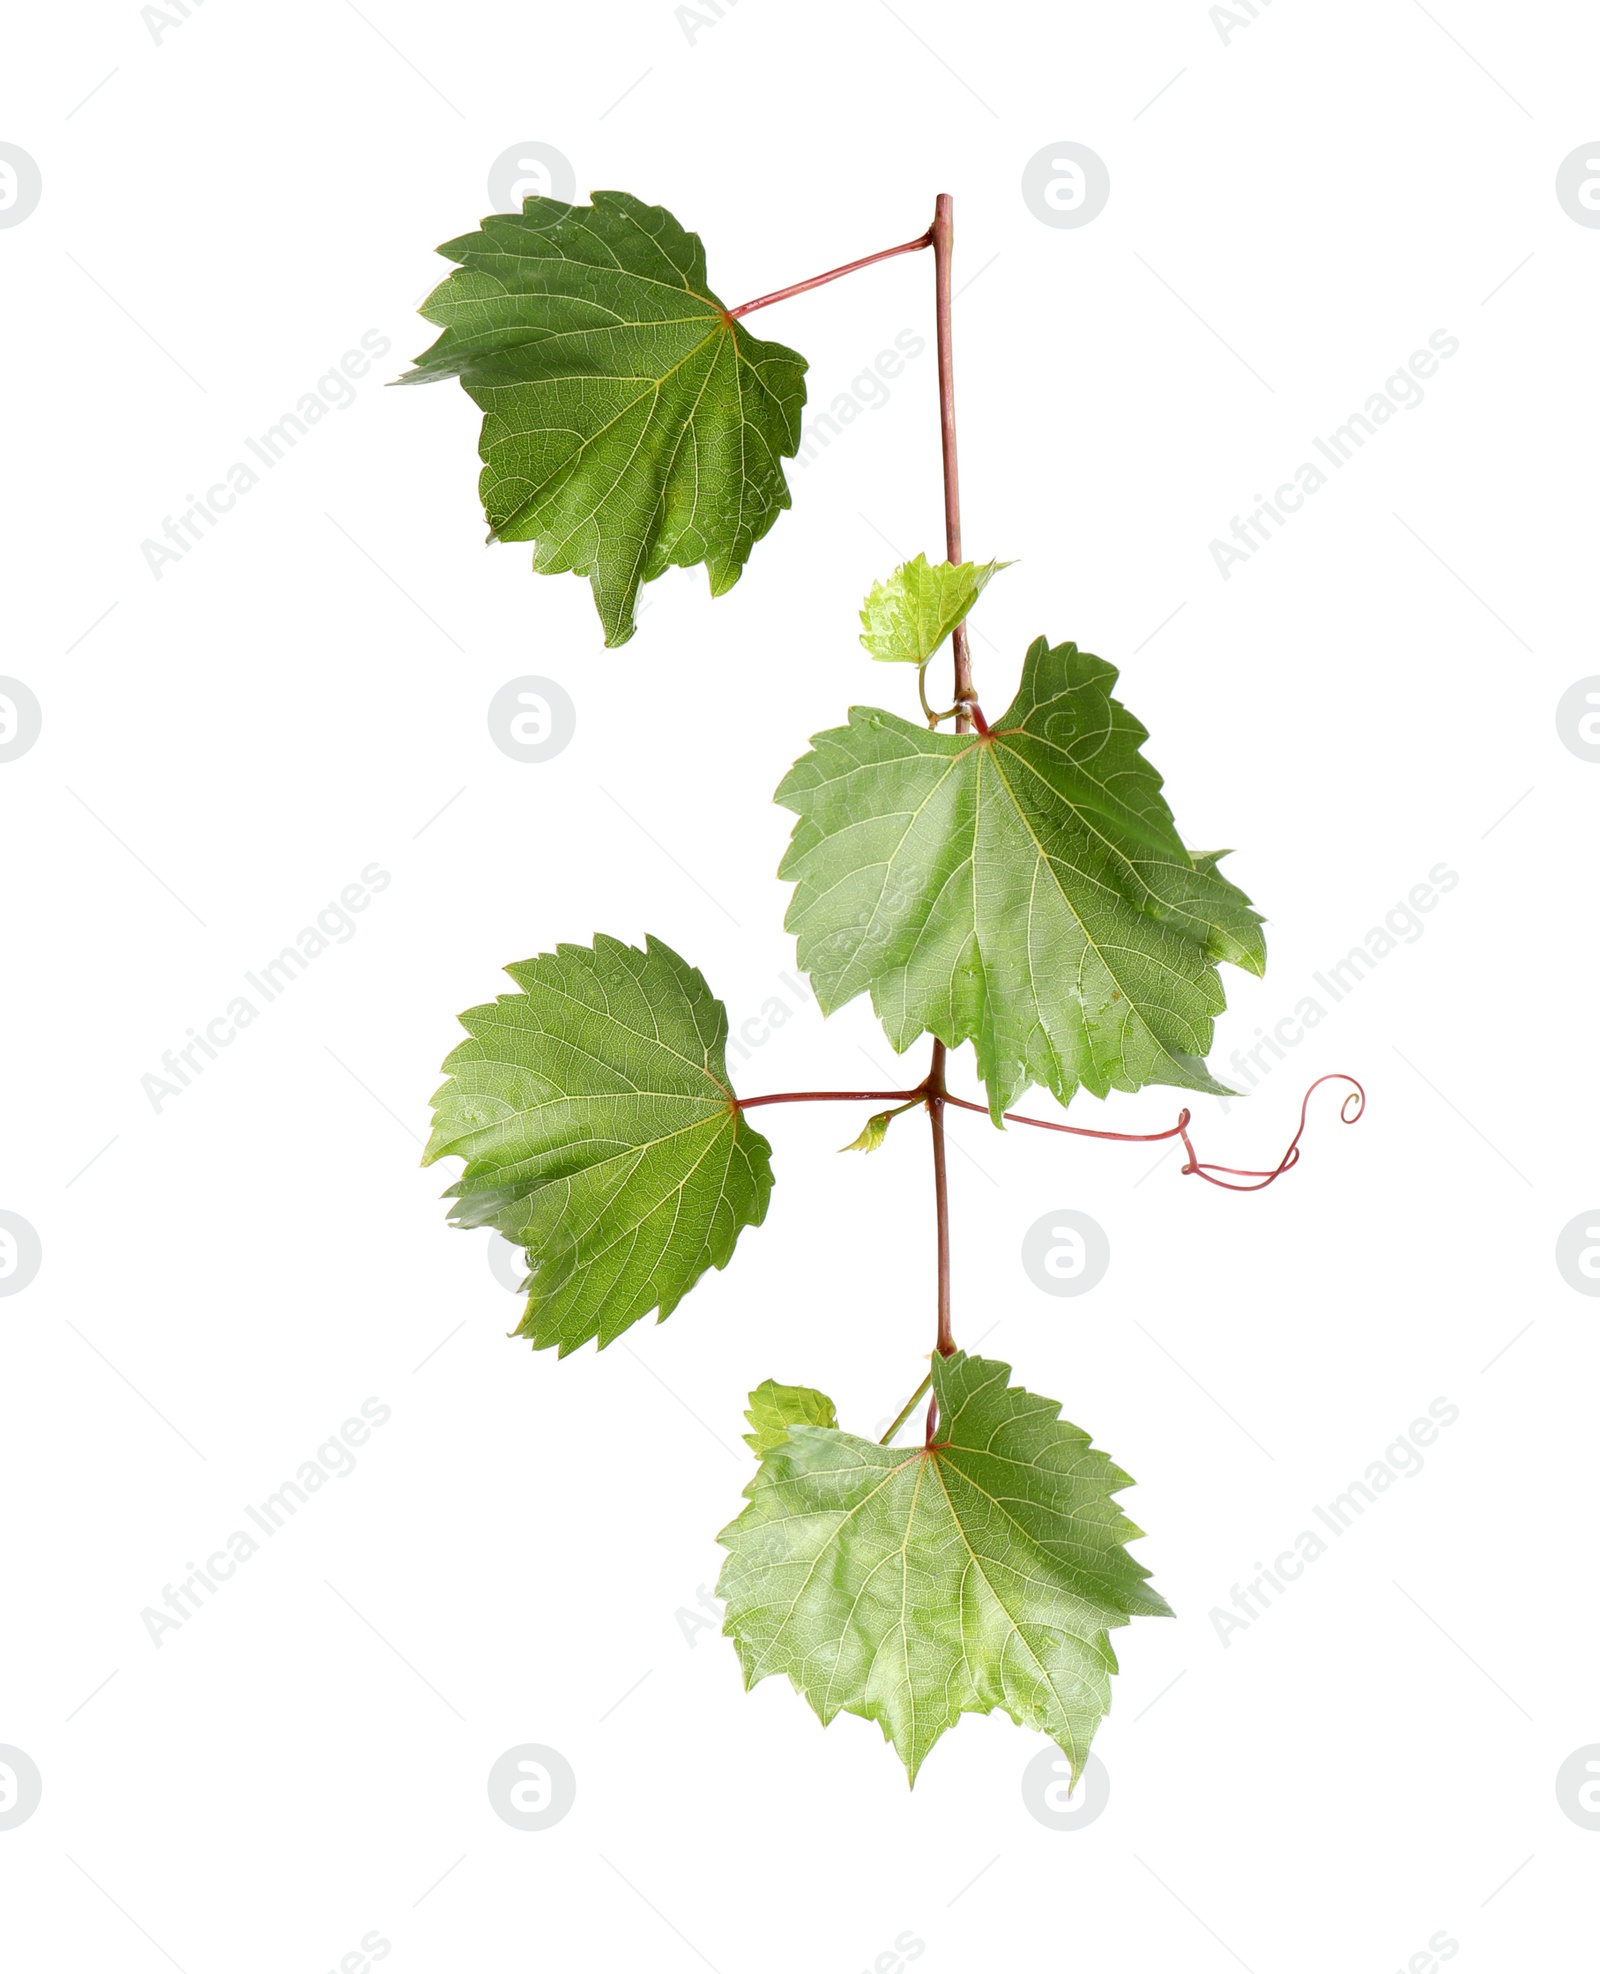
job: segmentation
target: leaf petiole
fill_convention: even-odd
[[[802,1091],[774,1093],[748,1098],[733,1098],[734,1107],[742,1110],[776,1103],[849,1101],[920,1100],[925,1093],[924,1087],[911,1090],[881,1091]]]
[[[813,289],[880,261],[925,248],[933,244],[934,234],[931,228],[912,240],[869,255],[808,279],[769,293],[727,311],[729,319],[738,319],[754,311]]]

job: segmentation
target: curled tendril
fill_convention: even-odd
[[[1316,1079],[1308,1088],[1302,1100],[1299,1127],[1279,1163],[1269,1170],[1234,1168],[1199,1160],[1188,1132],[1192,1114],[1187,1107],[1181,1110],[1177,1123],[1167,1130],[1149,1133],[1124,1133],[1063,1124],[1008,1111],[1002,1114],[1007,1121],[1065,1134],[1116,1142],[1151,1143],[1181,1138],[1189,1160],[1179,1171],[1184,1175],[1196,1175],[1221,1188],[1240,1192],[1261,1190],[1300,1162],[1300,1141],[1306,1127],[1309,1102],[1316,1089],[1325,1082],[1342,1081],[1352,1086],[1340,1104],[1340,1119],[1348,1124],[1358,1121],[1367,1105],[1364,1089],[1357,1079],[1343,1072],[1333,1072]],[[945,1094],[942,1101],[958,1108],[981,1112],[987,1107]],[[1236,1185],[1215,1174],[1226,1174],[1255,1183]]]
[[[1235,1168],[1199,1160],[1188,1133],[1190,1113],[1186,1108],[1181,1114],[1175,1133],[1182,1139],[1189,1160],[1180,1170],[1185,1175],[1196,1175],[1223,1189],[1238,1192],[1261,1190],[1292,1169],[1300,1160],[1300,1142],[1306,1128],[1309,1103],[1316,1089],[1326,1082],[1346,1082],[1352,1086],[1340,1103],[1339,1113],[1342,1123],[1351,1124],[1358,1122],[1366,1109],[1366,1093],[1359,1081],[1346,1073],[1336,1072],[1318,1078],[1308,1087],[1302,1100],[1299,1123],[1293,1138],[1276,1166],[1266,1170]],[[1250,1182],[1235,1185],[1234,1179]]]

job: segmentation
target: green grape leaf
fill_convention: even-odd
[[[799,818],[779,873],[797,884],[786,921],[825,1014],[867,990],[896,1051],[928,1031],[952,1048],[972,1039],[995,1123],[1031,1081],[1047,1086],[1064,1105],[1081,1086],[1098,1096],[1155,1083],[1225,1093],[1203,1062],[1225,999],[1216,965],[1224,959],[1259,975],[1266,963],[1261,921],[1243,892],[1218,873],[1219,852],[1189,853],[1161,794],[1161,778],[1140,751],[1147,730],[1111,695],[1116,669],[1070,643],[1051,648],[1042,636],[1028,650],[1016,699],[987,735],[932,732],[878,709],[853,708],[849,725],[817,735],[775,794]]]
[[[784,1672],[826,1725],[842,1710],[876,1720],[904,1762],[912,1783],[929,1750],[963,1712],[1005,1711],[1021,1726],[1043,1731],[1063,1749],[1077,1778],[1110,1699],[1110,1675],[1118,1669],[1108,1634],[1137,1615],[1172,1615],[1125,1546],[1142,1533],[1112,1501],[1132,1481],[1076,1427],[1059,1419],[1060,1404],[1011,1384],[1009,1365],[959,1353],[932,1361],[940,1424],[933,1449],[885,1447],[848,1433],[791,1420],[785,1438],[764,1450],[742,1514],[717,1538],[730,1552],[717,1587],[748,1686]]]
[[[564,1356],[592,1338],[602,1348],[655,1307],[663,1321],[709,1266],[726,1267],[741,1229],[764,1219],[772,1184],[768,1144],[737,1109],[725,1067],[726,1012],[698,972],[654,937],[641,950],[600,935],[591,947],[569,945],[506,969],[520,990],[461,1015],[470,1036],[445,1060],[449,1079],[434,1097],[435,1123],[423,1164],[450,1154],[466,1160],[462,1178],[446,1192],[457,1227],[492,1226],[528,1252],[528,1303],[517,1333]]]
[[[455,374],[483,414],[480,492],[493,540],[535,542],[534,568],[541,573],[574,571],[590,580],[608,647],[632,638],[638,589],[673,565],[706,564],[713,596],[732,588],[756,542],[791,501],[780,460],[798,451],[806,362],[791,349],[752,337],[708,288],[703,243],[667,212],[621,192],[599,191],[588,208],[532,196],[519,215],[494,215],[438,251],[460,265],[425,301],[420,312],[444,331],[401,382],[415,383]]]
[[[750,1394],[750,1405],[745,1416],[754,1430],[742,1437],[759,1459],[786,1440],[791,1427],[800,1424],[835,1429],[837,1420],[833,1401],[813,1388],[784,1385],[768,1380]]]
[[[1006,562],[929,564],[925,555],[921,554],[898,567],[886,581],[875,582],[859,614],[864,631],[859,641],[876,661],[924,664],[965,618],[994,573],[1010,565]]]

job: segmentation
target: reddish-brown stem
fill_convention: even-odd
[[[754,311],[813,289],[880,261],[925,248],[933,243],[932,230],[908,242],[877,252],[813,277],[759,297],[727,311],[730,320],[740,318]]]
[[[925,1085],[914,1089],[894,1091],[810,1091],[784,1092],[734,1100],[735,1106],[741,1110],[769,1104],[824,1101],[913,1101],[925,1094]]]
[[[955,411],[951,301],[951,268],[953,248],[953,198],[940,192],[930,233],[934,250],[937,365],[939,392],[941,461],[947,558],[953,564],[963,559]],[[944,1357],[955,1350],[952,1322],[949,1215],[944,1123],[946,1049],[942,1041],[934,1040],[927,1083],[935,1184],[937,1260],[937,1351]],[[972,683],[965,622],[953,632],[955,725],[958,734],[971,730],[969,712],[978,710]],[[932,1447],[938,1423],[937,1396],[930,1400],[925,1431],[925,1446]]]
[[[944,1105],[947,1099],[944,1077],[946,1051],[943,1043],[935,1041],[925,1097],[930,1120],[935,1192],[937,1251],[937,1349],[942,1356],[949,1356],[955,1348],[951,1325],[951,1282],[948,1195],[944,1121]]]
[[[953,564],[963,560],[955,413],[951,303],[951,270],[953,246],[953,201],[950,194],[938,194],[931,235],[935,253],[936,285],[936,327],[945,523],[947,558]],[[962,621],[952,635],[958,732],[969,731],[973,714],[981,734],[989,731],[974,697],[966,623]]]

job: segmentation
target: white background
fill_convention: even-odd
[[[1556,1235],[1594,1202],[1592,843],[1600,770],[1561,746],[1555,703],[1592,671],[1596,232],[1557,205],[1556,166],[1595,135],[1600,26],[1584,8],[1281,0],[1225,39],[1198,0],[1115,9],[745,3],[692,35],[670,5],[202,7],[157,38],[123,0],[21,14],[10,28],[0,134],[39,161],[43,201],[0,241],[6,292],[8,634],[2,663],[44,706],[40,743],[0,771],[7,939],[0,1205],[40,1231],[41,1273],[0,1308],[0,1736],[39,1764],[43,1805],[0,1841],[3,1958],[18,1970],[328,1970],[376,1930],[394,1967],[868,1968],[909,1931],[927,1969],[1073,1964],[1387,1974],[1447,1931],[1464,1970],[1578,1964],[1600,1840],[1561,1813],[1555,1771],[1600,1733],[1593,1675],[1594,1306],[1557,1274]],[[702,571],[661,581],[628,648],[605,653],[586,585],[481,544],[474,410],[458,388],[380,389],[432,335],[411,310],[445,268],[430,251],[484,214],[489,165],[533,139],[700,230],[720,295],[739,301],[920,231],[940,189],[958,202],[956,350],[968,553],[1019,557],[983,602],[977,679],[993,711],[1040,630],[1114,660],[1188,842],[1238,845],[1230,870],[1270,916],[1267,979],[1228,974],[1219,1070],[1442,860],[1461,882],[1248,1100],[1196,1105],[1201,1154],[1244,1166],[1276,1158],[1314,1074],[1356,1072],[1372,1103],[1351,1131],[1320,1094],[1299,1169],[1268,1194],[1230,1198],[1147,1151],[953,1122],[957,1338],[1005,1358],[1134,1473],[1140,1556],[1180,1615],[1121,1631],[1104,1816],[1063,1834],[1027,1814],[1019,1777],[1042,1743],[1001,1717],[963,1720],[911,1793],[874,1726],[844,1716],[827,1732],[781,1679],[744,1696],[728,1642],[685,1624],[746,1479],[743,1394],[766,1376],[821,1385],[867,1431],[916,1384],[934,1327],[927,1144],[915,1118],[868,1164],[834,1156],[861,1116],[815,1106],[766,1113],[778,1180],[769,1218],[667,1323],[562,1362],[505,1339],[518,1308],[416,1162],[439,1063],[504,963],[594,932],[662,935],[700,966],[739,1024],[777,994],[794,1013],[736,1073],[743,1092],[864,1080],[893,1059],[863,1003],[826,1023],[789,988],[776,783],[809,734],[863,698],[909,712],[910,677],[871,667],[855,640],[858,600],[901,554],[940,550],[933,350],[811,464],[733,593],[709,604]],[[755,327],[802,349],[824,405],[906,327],[931,337],[932,257],[914,256],[771,310]],[[158,1650],[139,1616],[371,1396],[393,1408],[362,1456]],[[1207,548],[1442,327],[1461,350],[1271,544],[1222,579]],[[140,547],[373,328],[393,351],[221,524],[157,582]],[[372,861],[393,878],[340,943],[157,1113],[140,1082]],[[1269,1613],[1222,1645],[1210,1615],[1440,1396],[1461,1418]],[[521,673],[558,679],[578,705],[577,739],[548,765],[518,765],[489,742],[487,701]],[[578,1775],[577,1807],[544,1834],[507,1828],[484,1792],[490,1762],[522,1741],[559,1748]],[[1041,1295],[1019,1265],[1023,1232],[1069,1205],[1108,1230],[1111,1271],[1082,1301]],[[1082,230],[1041,225],[1019,191],[1025,162],[1065,138],[1106,159],[1111,202]],[[1179,1098],[1151,1089],[1074,1120],[1159,1130]]]

